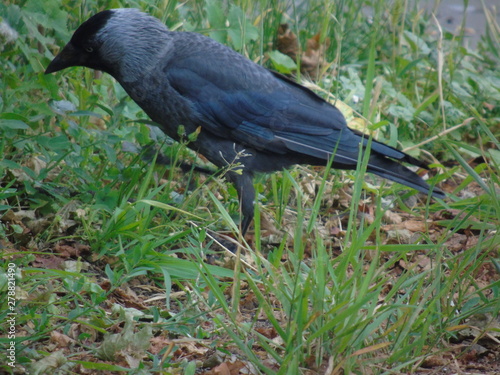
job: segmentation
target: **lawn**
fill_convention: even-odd
[[[9,0],[0,4],[0,374],[15,374],[393,374],[500,373],[500,144],[500,28],[490,8],[486,8],[486,32],[472,48],[465,27],[450,31],[428,12],[405,0],[288,1],[269,0],[221,2],[211,0],[87,1],[75,6],[73,1]],[[44,76],[45,68],[82,22],[101,9],[136,6],[162,20],[171,30],[200,32],[232,48],[256,62],[291,77],[338,107],[351,126],[431,164],[431,168],[417,173],[446,192],[447,198],[439,201],[366,173],[362,154],[357,171],[344,171],[301,165],[282,172],[256,176],[255,223],[244,238],[239,231],[239,205],[236,191],[206,159],[187,148],[193,134],[177,144],[162,134],[111,76],[79,67]]]

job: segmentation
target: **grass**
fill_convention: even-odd
[[[499,242],[500,205],[498,200],[500,77],[497,67],[499,27],[488,12],[487,34],[475,50],[463,46],[463,32],[453,36],[405,1],[396,1],[389,7],[382,1],[303,2],[289,5],[281,1],[236,1],[222,8],[218,2],[198,0],[184,3],[173,1],[125,2],[85,2],[76,9],[71,2],[13,1],[0,5],[0,15],[18,34],[2,34],[0,98],[0,291],[1,373],[84,373],[177,374],[212,373],[246,367],[252,373],[275,374],[384,374],[417,372],[433,358],[443,358],[441,365],[451,367],[471,361],[470,347],[457,354],[455,343],[464,341],[464,331],[472,327],[474,343],[498,334],[494,321],[500,311]],[[296,72],[297,78],[342,109],[350,125],[372,133],[378,139],[432,162],[439,172],[428,181],[441,184],[450,198],[433,202],[365,174],[366,159],[356,171],[346,172],[302,166],[256,179],[257,199],[255,232],[244,241],[238,234],[238,200],[234,188],[218,177],[177,169],[182,161],[203,164],[184,144],[174,144],[155,128],[112,78],[79,67],[57,75],[43,76],[44,68],[78,25],[98,9],[135,5],[163,20],[172,29],[202,32],[258,62],[285,72],[301,67],[300,50],[295,61],[277,53],[274,44],[280,23],[287,22],[306,51],[308,40],[315,36],[327,47],[315,78]],[[171,166],[154,163],[157,151],[170,157]],[[14,367],[8,365],[12,339],[15,347]],[[499,358],[498,350],[490,350],[490,358]]]

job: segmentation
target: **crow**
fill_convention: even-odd
[[[72,66],[81,66],[106,72],[115,78],[128,94],[167,135],[175,140],[180,141],[179,127],[183,126],[185,134],[198,133],[196,139],[188,144],[190,148],[206,157],[210,162],[219,167],[235,166],[228,169],[226,176],[236,187],[241,207],[241,233],[245,234],[253,218],[255,192],[252,179],[255,172],[272,172],[298,164],[325,166],[332,157],[332,167],[349,170],[356,169],[360,147],[367,148],[368,136],[347,127],[345,118],[338,109],[308,89],[282,75],[264,68],[220,43],[198,33],[171,31],[159,20],[136,9],[126,8],[107,10],[97,13],[80,25],[64,48],[50,63],[44,73],[49,74]],[[440,189],[430,187],[422,178],[400,163],[404,162],[426,168],[426,164],[394,148],[372,140],[367,171],[438,198],[444,198],[445,194]]]

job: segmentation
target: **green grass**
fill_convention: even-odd
[[[82,373],[82,369],[137,374],[191,374],[216,367],[206,362],[214,352],[223,363],[234,353],[240,362],[263,374],[298,374],[310,370],[319,373],[412,373],[432,354],[445,357],[470,319],[497,317],[500,311],[499,199],[499,141],[500,75],[497,66],[499,29],[493,18],[488,19],[488,32],[475,50],[463,48],[461,34],[439,33],[430,16],[417,17],[417,9],[402,1],[312,1],[290,6],[279,0],[236,1],[226,8],[215,1],[84,2],[76,9],[70,1],[30,1],[0,3],[0,18],[17,31],[17,38],[0,37],[0,214],[0,344],[0,372],[15,373],[8,364],[9,292],[15,296],[15,369],[35,373]],[[203,32],[259,63],[285,71],[301,63],[272,54],[279,24],[286,21],[304,48],[315,34],[327,47],[320,77],[297,76],[333,103],[336,97],[350,124],[374,133],[377,139],[431,161],[439,172],[429,182],[443,184],[450,197],[444,201],[417,200],[403,186],[383,182],[365,174],[366,158],[356,171],[347,172],[301,167],[255,179],[258,198],[255,233],[244,241],[238,233],[238,201],[235,189],[222,179],[176,168],[182,161],[203,164],[184,144],[175,144],[149,125],[147,118],[112,78],[80,67],[46,77],[42,71],[78,25],[99,9],[135,5],[161,19],[172,29]],[[157,150],[171,158],[172,166],[154,164]],[[475,340],[496,330],[485,324]]]

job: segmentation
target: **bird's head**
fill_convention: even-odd
[[[45,74],[56,72],[72,66],[82,66],[107,72],[122,82],[138,80],[147,69],[156,65],[160,54],[165,54],[169,46],[168,30],[165,25],[155,18],[132,8],[125,8],[101,11],[86,21],[76,30],[71,39],[58,55],[54,58],[46,69]]]

